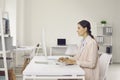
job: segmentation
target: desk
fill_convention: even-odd
[[[40,56],[34,56],[30,63],[28,65],[23,72],[23,80],[30,79],[80,79],[85,80],[85,74],[84,70],[77,65],[67,65],[69,66],[61,65],[56,65],[57,59],[60,57],[56,56],[50,56],[46,57]],[[44,62],[44,64],[42,63],[40,62]]]

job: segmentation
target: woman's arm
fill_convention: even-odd
[[[82,67],[91,68],[95,68],[98,58],[98,52],[97,43],[96,42],[92,42],[88,44],[87,47],[88,51],[86,52],[88,52],[86,58],[86,60],[84,61],[78,60],[76,61],[77,63],[78,64]],[[83,52],[83,54],[84,54],[84,53]]]

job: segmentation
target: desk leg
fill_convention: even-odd
[[[22,67],[21,74],[23,72],[26,67],[29,63],[30,62],[30,58],[26,58],[24,63]]]
[[[50,48],[50,56],[52,56],[52,48]]]
[[[23,80],[25,80],[25,77],[23,75]]]
[[[83,80],[85,80],[85,76],[83,76]]]

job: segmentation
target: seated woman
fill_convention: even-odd
[[[76,64],[80,65],[80,67],[84,69],[85,73],[85,80],[99,80],[99,66],[98,51],[98,45],[96,41],[91,33],[91,27],[90,23],[86,20],[81,20],[83,21],[78,22],[78,29],[77,31],[79,36],[82,36],[83,38],[82,42],[79,48],[78,49],[78,54],[77,54],[72,58],[66,58],[62,57],[58,59],[60,60],[57,61],[64,62],[67,64]]]

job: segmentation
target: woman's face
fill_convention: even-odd
[[[79,23],[78,26],[78,30],[77,31],[79,36],[84,36],[87,32],[87,28],[83,28]]]

